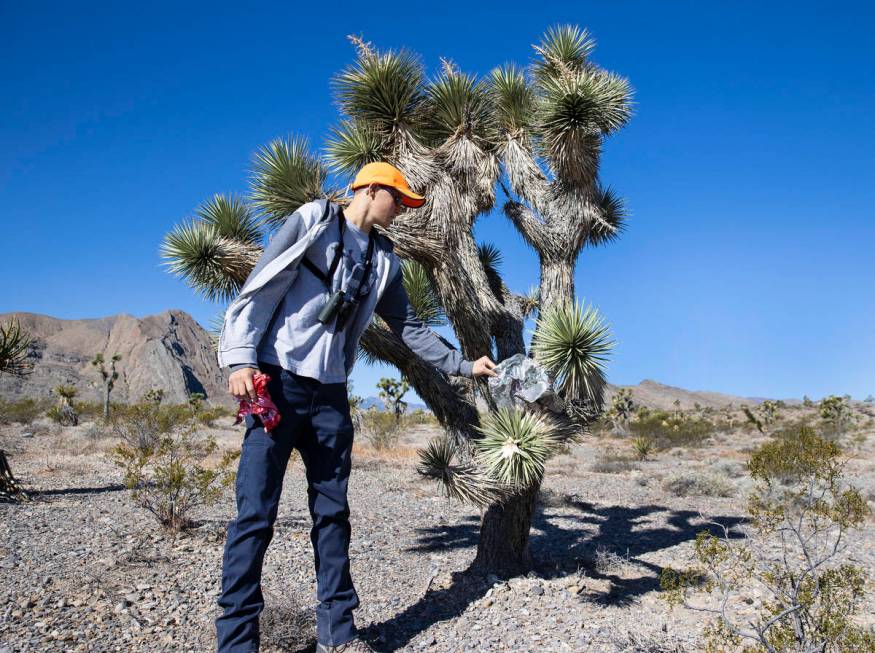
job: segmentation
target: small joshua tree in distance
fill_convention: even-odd
[[[90,363],[97,368],[101,376],[103,383],[104,400],[103,405],[103,415],[104,419],[109,419],[110,397],[114,384],[118,377],[118,373],[116,370],[116,363],[121,359],[121,355],[117,353],[111,357],[109,370],[106,369],[104,358],[102,353],[98,353]]]

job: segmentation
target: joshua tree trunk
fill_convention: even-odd
[[[554,260],[542,259],[540,277],[541,305],[547,307],[556,305],[574,298],[574,261],[562,260]]]
[[[104,420],[109,420],[110,400],[111,387],[107,384],[104,388],[103,414]]]
[[[529,547],[529,535],[534,508],[540,485],[536,484],[521,494],[515,496],[503,504],[493,504],[486,511],[482,519],[479,542],[474,567],[485,572],[494,573],[501,577],[510,577],[527,572],[531,568],[532,559]]]
[[[26,493],[20,489],[9,466],[5,451],[0,450],[0,501],[16,501],[27,498]]]

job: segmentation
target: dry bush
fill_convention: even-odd
[[[672,473],[663,480],[662,487],[666,492],[679,497],[696,496],[729,497],[734,495],[735,487],[721,477],[714,474],[690,471]]]
[[[621,555],[605,546],[600,545],[595,552],[592,562],[593,567],[598,574],[607,575],[613,575],[617,576],[629,573],[636,567],[635,563],[630,560],[628,549],[625,555]]]
[[[33,399],[7,400],[0,398],[0,423],[18,424],[29,425],[42,416],[53,406],[53,401],[49,399]]]
[[[370,409],[361,413],[361,423],[364,436],[373,448],[379,451],[390,449],[396,446],[400,437],[402,422],[396,418],[394,414],[387,411],[381,411]]]
[[[265,591],[265,605],[259,622],[261,646],[265,649],[275,648],[284,651],[297,651],[306,650],[316,639],[313,615],[311,610],[303,606],[297,598],[285,592],[281,595]]]
[[[124,439],[113,452],[113,461],[125,471],[125,485],[129,488],[136,503],[153,515],[162,527],[172,532],[190,527],[193,523],[192,514],[199,507],[208,506],[216,501],[224,489],[233,483],[235,476],[232,465],[240,452],[226,452],[215,465],[207,465],[207,461],[219,448],[213,436],[203,437],[198,433],[199,422],[195,411],[182,412],[170,411],[152,403],[137,405],[125,413],[114,417],[114,431]]]
[[[432,412],[418,408],[409,413],[405,414],[402,418],[402,423],[406,426],[418,426],[423,425],[432,426],[436,428],[440,428],[440,424],[439,422]]]
[[[620,455],[612,453],[602,452],[597,456],[595,461],[590,466],[590,470],[597,473],[621,473],[640,469],[636,461],[624,455]]]
[[[711,523],[721,531],[720,537],[707,530],[696,535],[695,553],[699,567],[684,571],[664,568],[660,581],[667,601],[716,618],[704,630],[708,651],[741,651],[753,653],[875,653],[875,631],[860,626],[856,620],[866,595],[866,574],[862,568],[854,565],[847,550],[870,511],[861,493],[844,479],[845,456],[835,443],[819,436],[810,429],[802,429],[795,438],[772,439],[753,452],[748,468],[755,485],[747,504],[749,519],[735,526]],[[708,576],[704,597],[692,582],[693,574]]]
[[[646,635],[637,633],[631,631],[619,632],[615,630],[608,635],[611,650],[621,653],[686,653],[692,649],[687,648],[684,642],[678,640],[673,634],[650,634]]]
[[[37,421],[30,424],[26,428],[20,429],[24,432],[29,432],[34,437],[43,437],[56,435],[59,431],[58,426],[54,423],[47,423],[43,421]]]
[[[671,413],[664,411],[649,411],[630,423],[629,427],[634,436],[651,439],[658,449],[668,449],[674,447],[700,447],[706,445],[710,437],[717,432],[717,425],[707,419],[692,417],[678,411]]]

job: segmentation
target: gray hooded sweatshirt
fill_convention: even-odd
[[[370,287],[342,332],[335,333],[331,323],[323,327],[315,321],[315,310],[322,301],[314,301],[314,292],[324,293],[324,287],[314,287],[314,279],[306,278],[297,283],[300,262],[310,248],[308,258],[313,262],[329,260],[336,240],[338,219],[344,219],[337,205],[322,200],[304,205],[289,217],[271,240],[237,297],[227,309],[219,344],[218,359],[221,367],[257,367],[258,360],[276,363],[293,372],[325,382],[344,382],[355,362],[359,340],[376,312],[413,352],[448,375],[472,376],[473,364],[416,318],[403,285],[400,261],[394,253],[391,241],[374,231],[373,270],[367,282]],[[327,251],[314,252],[317,241],[321,245],[332,243]],[[309,334],[302,346],[299,335]],[[344,358],[342,367],[336,360],[339,354]],[[342,264],[336,277],[344,274]],[[310,271],[304,270],[300,274],[311,275]]]

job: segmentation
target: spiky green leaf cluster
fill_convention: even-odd
[[[387,134],[398,128],[410,128],[416,124],[418,111],[424,98],[421,88],[424,76],[421,64],[415,55],[406,50],[378,53],[368,50],[361,50],[355,63],[336,77],[333,84],[337,100],[343,113],[353,119],[367,124],[380,133]]]
[[[182,222],[166,235],[161,247],[161,255],[172,274],[181,278],[204,297],[212,301],[228,301],[235,296],[261,252],[260,242],[263,237],[262,226],[248,205],[240,199],[233,196],[216,195],[195,210],[195,217]]]
[[[329,164],[334,170],[352,175],[365,165],[385,159],[385,150],[386,142],[379,132],[371,127],[367,123],[360,121],[345,120],[331,130],[331,134],[326,145],[326,157]]]
[[[478,506],[485,507],[506,497],[506,488],[499,482],[485,475],[476,465],[455,463],[457,453],[454,444],[448,437],[431,439],[425,449],[420,450],[418,470],[420,474],[440,481],[448,497]]]
[[[493,276],[499,276],[499,272],[498,268],[501,264],[502,260],[502,255],[500,249],[492,243],[482,243],[478,245],[478,257],[487,274]]]
[[[27,357],[32,340],[21,328],[19,320],[11,317],[6,323],[0,326],[0,373],[6,373],[11,375],[20,376],[32,372],[32,365],[28,362]]]
[[[478,430],[483,436],[475,441],[477,451],[476,458],[477,464],[483,468],[489,477],[515,488],[527,488],[542,480],[546,461],[551,454],[555,452],[559,444],[552,426],[541,416],[514,409],[501,409],[485,416]]]
[[[614,343],[611,338],[609,328],[595,307],[583,305],[575,301],[556,305],[547,309],[538,319],[532,343],[532,350],[536,359],[553,374],[559,392],[566,397],[585,400],[595,407],[601,407],[604,387],[606,382],[604,367]]]
[[[585,69],[569,77],[563,76],[547,77],[539,84],[539,101],[537,107],[537,118],[544,154],[556,160],[567,156],[565,151],[571,151],[575,143],[583,143],[614,132],[627,123],[631,113],[629,99],[631,91],[627,80],[615,74],[595,69]]]
[[[519,304],[521,312],[524,318],[528,318],[538,310],[540,306],[540,289],[536,287],[531,287],[527,292],[519,298]]]
[[[441,326],[446,324],[446,317],[440,300],[423,265],[413,260],[405,259],[402,263],[402,280],[411,305],[417,317],[427,326]]]
[[[527,81],[524,71],[513,65],[507,65],[494,69],[490,76],[490,89],[494,111],[494,118],[500,128],[512,136],[516,137],[528,132],[532,127],[535,104],[535,96],[531,87]]]
[[[190,220],[178,225],[166,235],[161,248],[161,255],[172,274],[181,278],[191,287],[210,301],[229,301],[236,295],[241,284],[240,280],[229,273],[228,268],[229,259],[233,254],[229,248],[229,241],[221,237],[215,228],[200,221]]]
[[[596,44],[587,32],[575,26],[560,26],[548,30],[540,44],[534,46],[538,56],[532,66],[530,77],[514,66],[499,67],[491,73],[489,84],[495,122],[504,134],[516,139],[535,156],[543,157],[560,182],[573,185],[589,184],[596,178],[597,158],[603,138],[624,126],[631,116],[632,90],[626,79],[602,69],[588,59]],[[507,160],[506,166],[531,165],[530,161]]]
[[[265,221],[271,226],[277,226],[302,205],[325,195],[323,188],[327,173],[319,158],[310,151],[308,141],[300,136],[275,139],[258,150],[254,156],[250,182],[251,188],[250,196],[254,206],[264,214]]]
[[[485,144],[494,139],[494,121],[488,86],[474,76],[450,70],[446,71],[426,87],[426,97],[423,108],[424,128],[428,141],[435,145],[456,136],[463,135]]]
[[[597,201],[601,214],[602,219],[594,222],[588,234],[587,241],[594,246],[603,245],[614,241],[625,231],[628,214],[624,200],[610,187],[598,187],[597,192]]]
[[[491,243],[482,243],[478,245],[478,258],[485,272],[491,290],[497,296],[501,295],[503,283],[499,268],[502,261],[502,255],[498,247]]]
[[[549,28],[539,44],[535,46],[536,52],[540,55],[533,65],[534,76],[540,80],[575,73],[586,67],[588,63],[588,58],[595,48],[596,42],[586,29],[582,29],[573,25],[562,25]]]
[[[240,197],[217,194],[196,208],[195,214],[203,224],[211,226],[220,237],[234,240],[251,245],[259,245],[263,237],[263,233],[259,222],[248,205]]]

